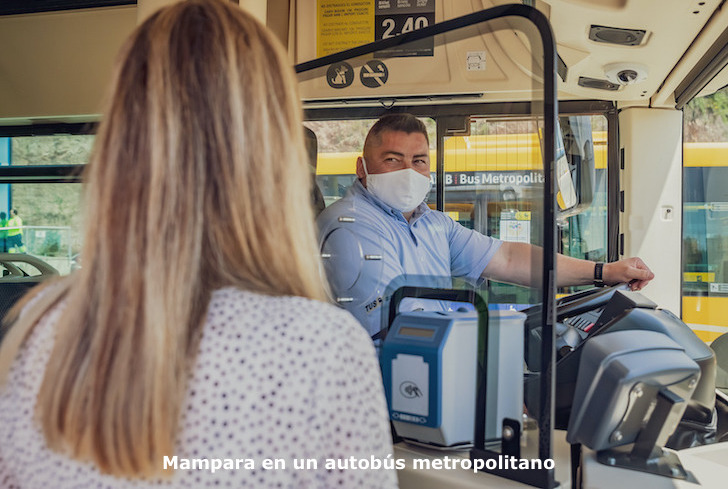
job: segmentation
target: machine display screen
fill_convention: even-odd
[[[435,330],[431,329],[425,329],[410,327],[402,327],[399,331],[400,336],[401,335],[418,337],[427,338],[431,338],[435,335]]]

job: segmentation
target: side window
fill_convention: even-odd
[[[723,89],[712,95],[694,99],[684,108],[683,185],[683,318],[705,342],[710,342],[728,330],[728,90]]]
[[[542,215],[543,169],[538,122],[533,119],[497,119],[472,117],[469,136],[445,137],[445,212],[461,224],[487,235],[506,241],[522,242],[540,245],[544,241],[541,235]],[[580,213],[559,221],[560,251],[566,255],[593,260],[606,260],[607,252],[607,122],[603,115],[590,116],[595,166],[595,184],[592,205]],[[522,308],[540,300],[526,288],[491,281],[489,285],[489,302],[504,303],[506,307]]]
[[[79,264],[79,255],[81,244],[81,183],[2,183],[0,187],[0,252],[20,252],[34,255],[54,267],[62,274],[66,274]],[[83,164],[87,162],[94,136],[62,135],[49,136],[0,137],[0,166],[27,167],[41,167],[51,165]],[[11,210],[17,211],[17,216],[12,215]]]

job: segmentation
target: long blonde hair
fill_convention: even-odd
[[[137,28],[125,45],[117,62],[108,110],[98,132],[86,176],[86,227],[82,254],[84,267],[73,278],[38,398],[37,411],[49,447],[80,459],[90,459],[105,473],[131,477],[147,477],[160,473],[164,455],[173,455],[180,412],[211,292],[221,286],[233,286],[270,295],[293,295],[325,300],[325,289],[321,282],[310,200],[309,177],[296,84],[286,53],[265,27],[237,7],[220,0],[189,0],[161,9]]]

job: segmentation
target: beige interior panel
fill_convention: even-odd
[[[5,46],[0,53],[0,119],[10,119],[16,123],[26,120],[61,117],[66,118],[92,118],[100,112],[101,103],[108,85],[114,58],[123,41],[137,24],[136,7],[121,7],[0,17],[0,45]]]
[[[640,256],[655,273],[655,279],[642,292],[659,305],[676,313],[681,310],[681,265],[682,197],[682,111],[666,109],[631,108],[622,111],[619,116],[620,139],[625,155],[625,168],[620,178],[625,195],[624,213],[619,227],[624,234],[624,257]]]

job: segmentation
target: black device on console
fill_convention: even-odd
[[[557,300],[556,349],[557,360],[556,369],[555,424],[556,429],[566,429],[568,425],[576,384],[583,345],[593,336],[609,332],[635,330],[654,331],[664,334],[684,348],[687,355],[699,365],[701,373],[700,379],[683,417],[683,422],[668,443],[674,449],[707,442],[714,433],[714,421],[716,361],[712,350],[693,333],[691,329],[670,311],[657,308],[656,304],[637,292],[630,291],[624,286],[591,289]],[[526,406],[530,411],[537,412],[538,404],[538,372],[541,335],[540,305],[527,310],[525,347],[526,363],[530,372],[526,377],[524,390]]]

